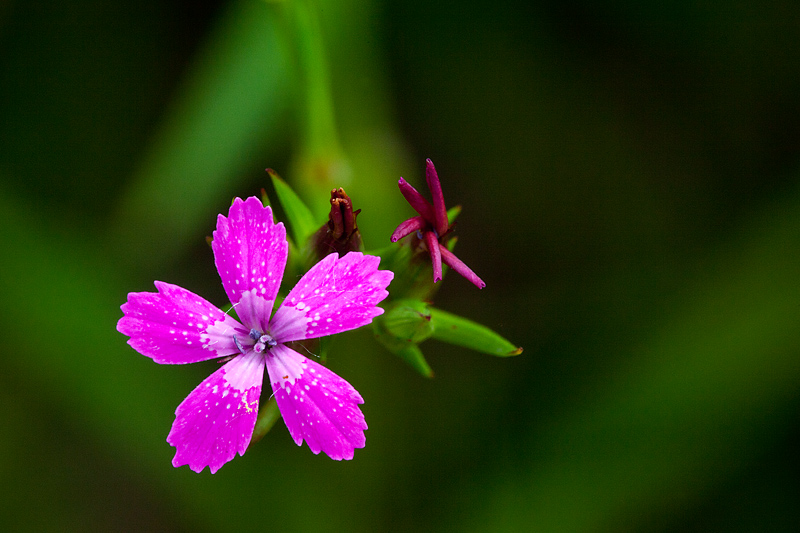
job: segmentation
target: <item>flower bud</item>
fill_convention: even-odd
[[[318,261],[335,251],[340,257],[352,251],[361,251],[362,247],[361,236],[356,223],[356,218],[361,209],[353,211],[351,200],[342,187],[331,191],[329,219],[312,237],[312,250]]]

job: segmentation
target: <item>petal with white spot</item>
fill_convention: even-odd
[[[328,369],[285,346],[277,345],[266,356],[266,364],[271,384],[279,409],[292,438],[300,446],[304,440],[315,455],[322,451],[335,460],[352,459],[356,448],[362,448],[366,445],[364,431],[368,428],[358,404],[364,403],[362,397],[349,383]]]
[[[127,302],[121,306],[124,315],[117,324],[118,331],[131,337],[128,342],[135,350],[161,364],[179,364],[196,362],[239,353],[232,338],[234,334],[247,336],[248,331],[241,324],[201,297],[176,285],[155,281],[157,293],[145,292],[129,293]]]
[[[340,259],[335,253],[329,255],[309,270],[287,296],[276,312],[270,324],[270,332],[277,341],[283,343],[297,340],[320,337],[354,329],[370,323],[374,317],[384,312],[376,305],[388,295],[386,289],[393,277],[392,271],[378,270],[380,257],[351,252]]]
[[[288,245],[285,228],[282,223],[274,224],[271,207],[264,207],[258,198],[251,197],[244,201],[236,197],[227,216],[219,215],[212,243],[216,266],[224,288],[242,323],[249,328],[265,331],[285,268],[288,252]]]
[[[264,355],[253,352],[238,356],[220,368],[195,388],[176,410],[176,418],[166,441],[177,449],[172,463],[176,467],[187,465],[195,472],[200,472],[208,465],[212,474],[237,454],[244,455],[251,439],[257,417],[264,367]]]

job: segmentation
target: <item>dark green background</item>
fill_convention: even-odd
[[[0,348],[0,521],[7,530],[354,531],[795,531],[800,523],[800,167],[800,5],[795,2],[609,2],[369,2],[365,0],[207,3],[10,1],[0,5]],[[171,467],[173,449],[165,443],[176,405],[217,365],[160,366],[130,349],[115,328],[127,291],[151,290],[154,278],[179,284],[222,306],[226,302],[205,239],[234,196],[251,196],[268,184],[263,168],[276,168],[311,204],[325,201],[325,189],[343,184],[363,212],[359,219],[368,248],[383,246],[395,225],[411,214],[394,185],[400,175],[420,185],[426,156],[436,163],[449,205],[462,204],[457,254],[488,283],[482,291],[451,274],[437,296],[436,305],[484,323],[526,349],[518,358],[498,359],[431,341],[422,346],[437,376],[426,381],[377,345],[366,331],[343,335],[335,343],[329,366],[352,382],[366,399],[367,445],[352,462],[338,463],[295,446],[281,423],[253,448],[212,475]]]

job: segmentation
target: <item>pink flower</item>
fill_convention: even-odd
[[[367,425],[358,404],[364,403],[358,392],[340,376],[286,346],[287,342],[335,334],[368,324],[384,311],[376,305],[388,295],[386,289],[394,273],[378,270],[379,257],[352,252],[340,258],[334,252],[307,271],[270,319],[287,260],[288,246],[284,224],[273,222],[272,211],[253,196],[245,201],[236,198],[227,218],[219,214],[212,245],[216,266],[225,289],[241,323],[204,299],[181,287],[156,281],[157,293],[129,293],[117,330],[130,337],[128,344],[160,364],[183,364],[230,356],[230,360],[201,383],[179,406],[167,442],[176,448],[173,466],[187,465],[198,473],[208,465],[212,474],[237,454],[245,453],[255,426],[265,366],[280,411],[292,438],[300,446],[304,439],[313,453],[322,451],[335,460],[352,459],[356,448],[364,448]]]
[[[403,222],[396,228],[391,237],[391,242],[396,242],[404,237],[416,232],[430,255],[432,263],[434,283],[440,281],[443,275],[442,263],[447,265],[479,288],[484,288],[486,284],[465,264],[459,259],[442,243],[452,229],[448,221],[441,185],[435,168],[431,160],[426,159],[426,177],[428,186],[431,192],[433,203],[428,202],[420,193],[401,177],[398,183],[401,192],[413,209],[419,214]]]

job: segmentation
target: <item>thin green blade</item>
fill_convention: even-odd
[[[433,338],[448,343],[462,346],[494,356],[505,357],[518,355],[524,351],[490,329],[482,325],[462,317],[431,307],[431,323],[434,327]]]

